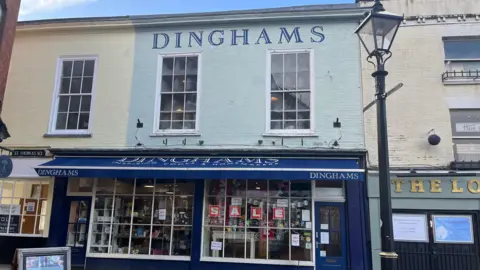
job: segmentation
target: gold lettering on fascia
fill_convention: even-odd
[[[438,179],[433,179],[428,181],[421,179],[410,179],[407,181],[400,179],[392,179],[393,189],[395,193],[402,193],[404,190],[404,184],[408,183],[410,193],[425,193],[425,187],[427,187],[429,193],[441,193],[445,192],[444,187],[442,189],[442,180]],[[470,194],[480,194],[480,180],[474,179],[470,180],[466,182],[461,182],[457,179],[451,179],[450,182],[450,191],[453,193],[464,193],[466,189]]]

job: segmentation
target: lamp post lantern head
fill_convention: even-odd
[[[376,54],[380,54],[389,53],[394,39],[401,22],[402,22],[405,17],[385,11],[381,3],[377,0],[371,11],[355,31],[370,57]]]

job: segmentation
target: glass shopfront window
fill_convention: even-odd
[[[311,181],[255,180],[211,180],[206,183],[203,236],[203,257],[295,261],[313,261],[312,208]]]
[[[159,256],[157,255],[176,256],[191,256],[191,241],[193,206],[194,182],[175,180],[133,179],[98,179],[95,190],[95,196],[89,244],[89,254],[95,256],[94,254],[122,254]]]
[[[0,180],[0,235],[10,235],[47,236],[46,222],[48,204],[49,186],[50,180]]]

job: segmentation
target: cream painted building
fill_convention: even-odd
[[[406,15],[392,47],[392,57],[385,65],[389,74],[386,79],[388,91],[400,84],[404,85],[387,98],[388,127],[392,189],[393,227],[398,270],[419,269],[450,269],[477,270],[480,263],[479,253],[480,181],[480,91],[480,2],[473,0],[384,0],[383,5],[388,12]],[[381,250],[379,186],[377,149],[376,110],[374,106],[364,112],[365,135],[369,158],[368,188],[372,260],[373,270],[380,270],[380,258],[378,254]],[[374,68],[365,60],[363,66],[363,96],[365,106],[374,99],[374,79],[370,76]],[[428,139],[434,133],[441,138],[439,145],[432,145]],[[371,5],[373,1],[366,1],[363,5]]]
[[[468,75],[465,71],[477,71],[480,67],[480,51],[474,46],[480,46],[480,24],[480,1],[444,0],[429,1],[423,0],[388,0],[382,2],[387,11],[405,15],[405,20],[398,32],[392,48],[393,57],[386,63],[386,70],[390,72],[387,78],[387,91],[402,83],[402,87],[387,99],[389,134],[390,162],[392,167],[447,168],[454,159],[465,160],[480,160],[480,141],[473,141],[480,138],[480,125],[475,132],[471,131],[452,130],[452,128],[463,128],[456,124],[480,122],[480,88],[476,73]],[[371,167],[377,167],[376,113],[375,106],[365,112],[365,136]],[[364,104],[367,104],[374,99],[374,79],[370,76],[374,68],[365,60],[363,64]],[[434,133],[441,137],[440,144],[433,146],[428,143],[428,136]],[[370,6],[371,1],[361,3]],[[362,59],[367,58],[363,51]],[[472,117],[478,120],[473,122]]]
[[[7,124],[11,137],[2,144],[14,148],[33,148],[104,147],[115,148],[125,146],[131,87],[133,70],[135,33],[130,21],[125,18],[110,18],[93,22],[83,19],[67,21],[59,20],[20,23],[17,29],[4,103],[2,117]]]

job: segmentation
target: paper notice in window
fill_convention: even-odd
[[[310,221],[310,210],[302,210],[302,216],[301,214],[302,220],[303,221]]]
[[[242,198],[240,197],[233,197],[231,200],[231,205],[236,206],[241,206],[242,204]]]
[[[322,257],[326,257],[326,251],[325,250],[321,250],[320,252],[320,256]]]
[[[287,208],[289,206],[288,203],[288,199],[277,199],[277,207],[282,208]]]
[[[161,220],[166,220],[166,209],[159,209],[158,215],[158,219]]]
[[[321,232],[321,244],[329,244],[329,233],[327,232]]]
[[[292,234],[292,246],[300,246],[300,235],[298,234]]]
[[[212,241],[211,244],[211,250],[222,250],[222,242]]]

